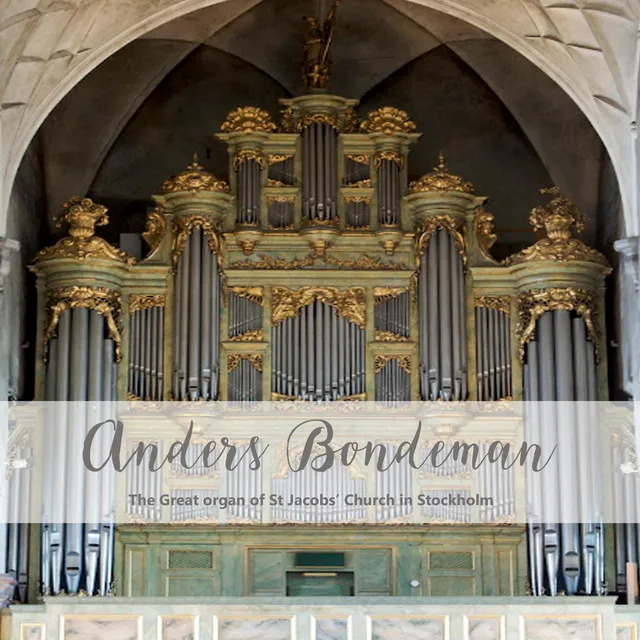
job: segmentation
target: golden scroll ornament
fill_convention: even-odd
[[[394,360],[398,362],[398,366],[408,374],[411,374],[411,356],[406,354],[379,354],[375,356],[374,363],[374,370],[376,374],[386,367],[388,363]]]
[[[161,307],[165,307],[166,299],[164,294],[149,295],[145,294],[131,294],[128,299],[129,307],[129,314],[132,314],[136,312],[152,308]]]
[[[461,229],[464,225],[464,221],[448,214],[437,214],[426,218],[418,229],[416,235],[416,256],[417,266],[419,266],[421,258],[426,248],[431,237],[437,230],[442,229],[446,230],[450,235],[458,252],[462,256],[465,266],[467,261],[466,248],[466,243]]]
[[[166,233],[168,226],[164,210],[161,206],[157,206],[147,214],[145,231],[142,233],[142,237],[149,246],[152,252],[156,250],[160,245]]]
[[[450,173],[445,164],[443,153],[439,154],[438,164],[431,173],[426,174],[419,179],[410,183],[409,188],[409,193],[430,192],[461,192],[470,194],[474,193],[475,189],[472,183],[465,181],[459,176]]]
[[[520,356],[524,359],[525,345],[535,338],[535,330],[537,321],[545,312],[559,310],[574,311],[584,320],[589,340],[595,345],[597,358],[597,333],[594,321],[594,317],[596,313],[596,304],[592,292],[584,289],[564,288],[549,288],[551,289],[534,290],[523,293],[519,298],[519,320],[517,328],[520,347]]]
[[[394,333],[395,332],[384,330],[380,330],[376,329],[374,332],[374,341],[379,342],[409,342],[410,338],[409,337]]]
[[[313,265],[314,261],[314,257],[310,255],[302,258],[296,258],[289,260],[282,258],[278,258],[265,254],[258,254],[259,260],[256,261],[247,259],[248,260],[234,262],[230,266],[231,269],[245,269],[268,270],[280,270],[299,269]]]
[[[166,194],[168,193],[183,192],[195,193],[205,191],[227,193],[229,192],[229,186],[226,181],[220,180],[210,173],[205,170],[199,163],[197,154],[194,154],[193,160],[186,170],[177,175],[166,180],[162,186],[162,193]]]
[[[397,298],[408,291],[407,288],[401,287],[374,287],[374,297],[376,306],[379,304],[391,299]]]
[[[360,164],[368,166],[370,163],[370,154],[345,154],[345,158],[357,164]]]
[[[264,302],[263,288],[259,286],[251,286],[247,287],[239,286],[232,286],[229,291],[239,297],[245,298],[253,302],[262,306]]]
[[[383,262],[380,258],[370,256],[367,254],[363,254],[356,258],[351,258],[346,260],[342,260],[329,255],[325,256],[324,260],[326,264],[344,269],[361,270],[408,270],[409,268],[407,264],[399,262]]]
[[[262,328],[257,330],[249,331],[234,336],[228,339],[231,342],[263,342],[263,332]]]
[[[121,311],[121,296],[119,292],[104,287],[74,286],[58,287],[49,293],[47,302],[48,322],[44,335],[44,359],[46,363],[48,352],[48,344],[55,334],[61,316],[66,310],[83,308],[94,311],[104,316],[110,338],[114,340],[116,362],[120,362],[121,352],[121,333],[119,324]]]
[[[499,311],[508,315],[510,314],[511,302],[511,296],[502,296],[480,295],[475,297],[475,307],[480,307],[492,309]]]
[[[208,239],[208,243],[210,250],[220,258],[222,243],[217,226],[209,216],[198,214],[185,216],[181,216],[173,220],[174,230],[172,253],[173,271],[177,270],[178,261],[185,248],[187,240],[189,236],[195,228],[200,228],[204,236]]]
[[[263,153],[259,151],[251,149],[242,149],[235,153],[233,160],[233,167],[236,172],[242,163],[250,161],[253,161],[259,165],[262,170],[265,166],[265,157]]]
[[[229,374],[239,365],[242,360],[245,360],[259,372],[263,373],[263,358],[262,354],[229,354],[227,360],[227,366]]]
[[[404,155],[399,152],[390,150],[385,150],[383,151],[379,151],[375,153],[374,158],[375,167],[379,169],[383,161],[395,162],[401,169],[404,165]]]
[[[249,106],[245,107],[240,107],[230,112],[225,121],[221,126],[221,131],[225,133],[239,132],[244,133],[263,132],[270,133],[276,131],[276,126],[272,121],[268,112],[256,107]]]
[[[367,205],[371,205],[372,201],[372,195],[344,195],[345,204],[361,203]]]
[[[62,206],[62,213],[55,218],[56,226],[60,228],[67,224],[69,235],[61,239],[54,245],[44,249],[37,254],[34,262],[62,258],[69,258],[80,261],[91,260],[105,260],[121,262],[130,265],[136,264],[135,258],[114,247],[105,240],[95,235],[95,226],[105,226],[109,220],[106,214],[107,208],[94,202],[89,198],[74,196]]]
[[[415,123],[411,121],[407,113],[394,107],[386,106],[373,111],[369,113],[366,120],[360,124],[360,129],[365,133],[382,133],[388,135],[392,135],[396,133],[412,133],[416,128]]]
[[[332,287],[304,287],[295,291],[282,287],[274,287],[272,291],[272,322],[274,326],[287,319],[296,317],[302,308],[311,304],[316,300],[320,301],[336,310],[339,316],[346,318],[362,329],[365,329],[366,309],[366,300],[364,288],[358,287],[342,290]]]
[[[269,165],[278,164],[283,162],[289,159],[294,157],[293,154],[268,154],[267,159]]]
[[[608,259],[595,249],[586,245],[577,238],[572,237],[571,227],[575,227],[578,233],[584,229],[585,223],[585,217],[578,207],[562,194],[557,187],[541,189],[541,193],[552,196],[550,202],[545,205],[533,208],[529,220],[535,230],[545,229],[547,237],[540,240],[533,245],[509,257],[504,262],[505,266],[540,260],[560,262],[580,261],[593,262],[609,267]]]

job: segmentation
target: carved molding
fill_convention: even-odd
[[[193,160],[186,170],[177,175],[165,180],[162,187],[162,193],[166,193],[185,192],[194,193],[206,191],[214,192],[229,193],[229,186],[226,181],[220,180],[210,173],[206,171],[199,163],[197,154],[194,154]]]
[[[166,302],[166,298],[164,294],[149,295],[145,294],[131,294],[128,299],[129,305],[129,314],[132,314],[136,312],[152,308],[161,307],[165,307]]]
[[[416,254],[417,266],[419,266],[421,258],[425,250],[432,235],[439,229],[445,229],[453,239],[456,248],[463,259],[465,266],[467,261],[466,243],[462,231],[464,224],[463,220],[447,214],[437,214],[426,218],[419,227],[416,234]]]
[[[475,298],[475,307],[482,307],[496,310],[508,315],[510,314],[511,300],[510,296],[502,296],[480,295]]]
[[[200,228],[203,234],[207,237],[210,250],[220,258],[222,246],[221,236],[219,235],[218,226],[210,216],[199,214],[195,214],[187,216],[181,216],[173,220],[174,232],[172,252],[172,260],[174,273],[177,269],[178,261],[185,248],[187,240],[189,236],[195,228]]]

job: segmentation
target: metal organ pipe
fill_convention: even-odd
[[[399,225],[400,201],[400,165],[398,161],[393,159],[380,159],[378,162],[378,222],[382,227],[395,226]]]
[[[302,134],[303,160],[303,183],[302,187],[303,209],[303,217],[309,220],[316,220],[324,222],[328,222],[337,218],[337,138],[338,134],[334,127],[326,123],[313,123],[303,129]]]
[[[420,355],[421,387],[424,400],[465,400],[467,391],[466,374],[466,339],[464,307],[464,271],[461,257],[452,238],[446,230],[438,229],[430,237],[421,260],[418,278],[418,300],[421,347]]]

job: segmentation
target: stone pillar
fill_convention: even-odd
[[[5,574],[6,568],[6,560],[5,553],[6,549],[7,527],[2,524],[6,519],[6,512],[8,505],[8,488],[5,481],[6,476],[4,472],[7,461],[8,426],[7,418],[8,382],[9,375],[8,368],[8,336],[6,331],[4,337],[0,342],[0,497],[0,608],[8,606],[12,602],[16,581],[10,576]],[[5,238],[0,238],[0,320],[4,314],[3,298],[4,290],[4,282],[10,271],[12,254],[19,251],[19,242]]]

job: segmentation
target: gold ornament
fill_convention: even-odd
[[[510,296],[500,296],[480,295],[475,298],[475,307],[482,307],[496,310],[504,313],[508,315],[510,314],[511,302]]]
[[[281,110],[281,118],[280,131],[284,133],[295,133],[296,129],[295,120],[292,107],[287,107]]]
[[[372,180],[369,178],[352,183],[349,183],[347,186],[351,188],[368,188],[372,187]]]
[[[376,152],[374,157],[375,167],[379,169],[383,161],[395,162],[401,169],[404,165],[404,156],[400,153],[396,151],[390,151],[382,151]]]
[[[233,165],[234,171],[238,171],[240,165],[245,162],[249,161],[253,161],[259,165],[261,169],[264,169],[265,163],[265,157],[263,153],[259,151],[248,149],[243,149],[234,154]]]
[[[519,321],[517,329],[520,346],[520,357],[524,358],[525,345],[535,337],[535,329],[537,320],[545,313],[549,311],[559,310],[574,311],[584,319],[589,339],[595,346],[597,358],[597,334],[594,322],[594,317],[596,313],[596,305],[592,293],[584,289],[562,288],[550,288],[552,289],[534,290],[521,294],[519,298]]]
[[[129,314],[156,307],[165,307],[166,301],[165,295],[161,294],[154,295],[138,294],[131,294],[128,299],[129,301]]]
[[[296,199],[295,195],[267,195],[267,201],[268,205],[276,203],[281,203],[294,204]]]
[[[293,154],[269,154],[267,160],[269,165],[281,163],[291,158],[293,158]]]
[[[372,201],[372,195],[345,195],[344,200],[345,200],[345,204],[360,203],[368,205],[371,205]]]
[[[398,366],[406,372],[406,373],[411,374],[411,355],[401,354],[396,355],[392,354],[385,354],[383,355],[376,355],[374,361],[374,370],[376,374],[385,368],[390,361],[395,360],[398,362]]]
[[[207,237],[209,247],[212,252],[220,257],[221,247],[221,241],[217,226],[210,217],[199,214],[194,214],[187,216],[181,216],[174,220],[174,234],[172,252],[172,260],[174,273],[177,269],[178,261],[185,248],[187,240],[194,228],[200,228],[203,234]]]
[[[174,177],[167,179],[163,184],[162,189],[162,193],[188,192],[193,193],[205,191],[226,193],[229,192],[229,186],[227,182],[223,180],[219,180],[213,175],[205,170],[199,163],[197,154],[194,154],[193,161],[186,170]]]
[[[343,116],[342,127],[342,133],[356,133],[359,128],[359,121],[355,109],[351,106],[346,108]]]
[[[563,196],[557,187],[542,189],[541,193],[552,196],[551,201],[546,205],[534,208],[531,213],[530,222],[535,230],[545,229],[547,237],[540,240],[533,245],[507,258],[503,263],[508,266],[533,261],[543,261],[565,262],[578,261],[593,262],[609,268],[607,258],[595,249],[586,245],[579,239],[572,237],[571,229],[573,225],[579,233],[584,229],[585,218],[581,211],[569,200]]]
[[[381,330],[374,330],[374,341],[379,342],[409,342],[410,338],[406,336],[402,336],[391,331]]]
[[[258,329],[260,330],[248,331],[229,338],[229,341],[234,342],[263,342],[263,333],[262,329]]]
[[[296,317],[302,308],[318,300],[334,308],[340,317],[345,317],[362,329],[365,329],[366,307],[365,289],[360,287],[342,290],[332,287],[304,287],[296,291],[281,287],[274,287],[272,293],[272,322],[274,326],[286,319]]]
[[[438,166],[434,168],[433,172],[424,175],[420,179],[409,184],[409,193],[428,192],[460,192],[473,194],[475,190],[473,184],[465,181],[459,176],[449,173],[444,160],[443,154],[441,152],[439,156]]]
[[[345,269],[362,270],[409,270],[408,264],[403,263],[383,262],[379,257],[372,257],[366,254],[363,254],[357,258],[353,258],[346,260],[341,260],[332,256],[327,255],[324,259],[325,263],[334,266]]]
[[[268,178],[267,181],[267,187],[285,187],[290,186],[292,185],[288,185],[281,181],[276,179]]]
[[[369,113],[366,120],[360,124],[360,129],[365,133],[382,133],[387,135],[391,135],[395,133],[410,133],[416,129],[416,125],[409,118],[408,114],[404,111],[391,107],[383,107]]]
[[[262,306],[264,302],[263,293],[263,288],[259,286],[243,287],[239,286],[235,286],[230,289],[230,292],[239,297],[245,298],[253,302]]]
[[[55,220],[57,227],[61,228],[65,224],[69,225],[68,236],[63,238],[51,247],[45,248],[36,255],[35,262],[40,262],[51,259],[70,258],[81,261],[88,260],[105,260],[121,262],[131,266],[136,263],[135,259],[124,252],[112,246],[105,240],[95,235],[95,226],[103,226],[108,223],[107,208],[94,202],[89,198],[82,198],[74,196],[62,206],[62,212]]]
[[[360,154],[356,155],[352,154],[345,154],[345,158],[357,164],[360,164],[368,166],[370,163],[370,154]]]
[[[337,8],[341,0],[334,0],[327,16],[323,19],[316,17],[304,17],[307,24],[307,33],[305,37],[302,70],[306,90],[321,89],[327,89],[329,84],[329,72],[331,61],[329,54],[334,32]]]
[[[263,373],[263,356],[260,354],[229,354],[227,359],[228,367],[228,372],[230,373],[239,365],[242,360],[245,360],[259,372]]]
[[[167,220],[164,214],[164,210],[162,207],[158,206],[147,215],[145,232],[141,235],[145,241],[149,246],[152,252],[158,248],[162,241],[167,230]]]
[[[388,300],[396,298],[407,292],[407,289],[402,287],[374,287],[374,291],[375,305],[377,305]]]
[[[416,235],[416,256],[417,266],[419,266],[421,257],[425,250],[432,235],[439,229],[444,229],[450,234],[459,253],[462,257],[465,265],[467,260],[466,251],[466,243],[461,229],[464,223],[463,221],[447,214],[438,214],[433,216],[429,216],[418,229]]]
[[[489,251],[498,238],[494,232],[494,215],[484,210],[484,207],[478,207],[475,212],[474,223],[474,227],[479,247],[484,254],[488,257],[490,257]]]
[[[266,254],[258,254],[260,260],[256,261],[248,260],[235,262],[230,265],[230,268],[235,269],[277,270],[281,269],[285,270],[302,268],[313,265],[314,259],[311,255],[303,258],[296,258],[290,261],[284,258],[275,258]]]
[[[340,131],[341,127],[341,119],[338,113],[304,113],[298,118],[296,128],[299,132],[300,131],[314,124],[325,124],[333,128],[337,131]]]
[[[221,131],[225,133],[238,132],[246,133],[261,132],[270,133],[276,131],[276,126],[271,120],[269,113],[257,107],[248,106],[246,107],[240,107],[230,112],[221,127]]]
[[[121,334],[119,323],[121,308],[121,296],[119,292],[104,287],[74,286],[59,287],[49,293],[47,303],[49,318],[44,335],[44,360],[47,361],[48,353],[48,344],[55,334],[61,316],[66,310],[85,308],[100,314],[104,317],[110,337],[114,340],[115,348],[115,356],[116,362],[120,362]]]

